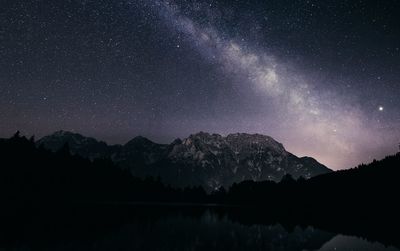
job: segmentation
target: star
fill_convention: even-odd
[[[177,137],[184,137],[201,130],[213,133],[227,134],[235,132],[260,133],[279,139],[296,154],[317,157],[319,161],[334,169],[347,168],[368,160],[368,155],[374,152],[374,157],[385,156],[393,144],[397,144],[399,132],[400,91],[398,87],[400,51],[399,45],[400,31],[397,27],[396,10],[390,1],[381,1],[379,8],[365,0],[360,11],[358,1],[346,1],[346,8],[338,1],[329,1],[329,13],[316,1],[308,0],[290,5],[281,0],[272,5],[260,4],[264,1],[183,1],[179,0],[129,1],[93,1],[56,1],[49,7],[38,12],[34,0],[24,0],[23,6],[10,1],[0,6],[7,12],[6,23],[1,19],[0,37],[6,42],[0,45],[0,85],[0,137],[7,137],[17,130],[44,136],[56,130],[72,128],[81,133],[88,132],[94,137],[122,143],[137,135],[147,135],[160,143],[169,143]],[[307,31],[307,36],[297,36],[295,30]],[[36,35],[37,20],[41,21],[40,33]],[[299,15],[299,9],[307,8],[305,15]],[[347,29],[356,23],[357,29]],[[373,129],[384,127],[388,129],[378,131]]]

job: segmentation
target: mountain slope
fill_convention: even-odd
[[[119,152],[121,149],[121,145],[115,145],[111,146],[106,144],[105,142],[99,141],[93,138],[83,136],[79,134],[61,130],[49,135],[42,138],[36,142],[36,145],[41,146],[45,148],[53,151],[57,151],[62,148],[67,143],[72,154],[77,154],[83,157],[91,159],[102,158],[111,158],[113,153]]]
[[[110,146],[103,142],[77,134],[61,131],[41,139],[36,143],[54,151],[61,148],[64,144],[68,143],[72,153],[91,158],[105,157],[111,159],[122,168],[130,170],[134,175],[142,177],[149,176],[159,176],[164,182],[174,185],[182,186],[193,185],[200,185],[209,190],[213,190],[223,186],[227,187],[236,182],[240,182],[244,180],[252,180],[256,181],[265,180],[279,181],[286,174],[290,174],[296,178],[301,176],[308,178],[332,171],[309,156],[300,158],[286,151],[282,144],[268,136],[257,134],[248,134],[242,133],[230,134],[225,137],[217,134],[211,134],[203,132],[193,134],[182,140],[178,139],[168,145],[155,143],[143,137],[136,137],[124,145]]]

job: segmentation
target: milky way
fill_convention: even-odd
[[[308,83],[307,77],[296,71],[287,67],[276,58],[260,49],[256,50],[247,49],[244,39],[238,41],[234,39],[221,37],[215,27],[209,24],[203,27],[183,14],[177,5],[170,1],[166,2],[157,2],[155,5],[160,14],[173,30],[188,36],[192,41],[195,49],[199,50],[204,57],[209,60],[216,60],[226,69],[225,73],[230,74],[234,73],[238,74],[244,79],[241,88],[251,88],[254,92],[258,92],[271,102],[279,114],[271,113],[265,116],[248,121],[247,127],[255,131],[274,135],[285,141],[288,148],[301,155],[306,154],[314,156],[323,162],[337,168],[352,160],[357,160],[360,149],[369,144],[374,148],[383,147],[387,139],[383,133],[374,131],[377,125],[370,125],[363,112],[350,104],[345,104],[337,93],[329,93],[329,97],[325,100],[325,93],[311,90]],[[279,120],[279,128],[268,128],[269,120]],[[207,6],[201,10],[207,18],[216,19],[210,18],[211,6]],[[378,110],[383,111],[381,105]],[[339,160],[337,156],[341,156]]]
[[[283,143],[286,149],[300,156],[308,155],[335,169],[346,168],[396,152],[400,138],[400,51],[397,13],[400,7],[396,0],[378,4],[372,1],[243,1],[190,1],[134,0],[104,1],[98,0],[74,1],[29,1],[5,1],[0,13],[0,137],[7,137],[17,130],[39,137],[61,129],[74,131],[112,143],[122,143],[139,134],[158,142],[169,142],[178,137],[186,137],[199,131],[224,134],[241,132],[266,134]]]

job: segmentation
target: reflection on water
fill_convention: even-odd
[[[268,226],[256,225],[250,226],[246,226],[231,222],[225,218],[220,218],[208,210],[203,216],[197,219],[190,217],[180,215],[176,215],[154,221],[126,225],[118,231],[99,243],[99,246],[113,246],[120,250],[129,247],[136,249],[167,250],[240,250],[244,249],[249,250],[299,250],[304,248],[313,249],[320,247],[322,244],[331,239],[333,235],[325,232],[316,230],[310,227],[305,229],[295,228],[293,232],[289,233],[281,225]]]
[[[286,228],[278,223],[269,225],[257,224],[245,224],[231,220],[228,215],[212,209],[195,209],[147,208],[134,208],[119,208],[103,211],[92,208],[83,213],[78,210],[54,214],[47,212],[37,214],[28,221],[24,221],[23,226],[19,226],[13,237],[15,241],[8,245],[7,250],[324,250],[398,250],[378,243],[372,243],[362,239],[328,232],[316,229],[312,227],[296,227]]]
[[[319,250],[320,251],[331,251],[335,250],[346,251],[352,251],[356,250],[371,251],[380,250],[390,251],[394,251],[399,250],[393,247],[385,247],[385,246],[381,244],[376,242],[372,243],[359,238],[349,236],[345,236],[339,234],[339,235],[335,236],[334,238],[323,245]]]

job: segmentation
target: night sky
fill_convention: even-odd
[[[35,134],[37,138],[61,129],[76,132],[112,143],[123,143],[138,135],[146,136],[156,142],[167,143],[178,137],[182,138],[199,131],[225,134],[239,132],[266,134],[283,143],[287,150],[300,156],[309,155],[333,169],[346,168],[397,152],[400,136],[400,2],[395,0],[378,1],[350,0],[346,1],[246,0],[241,1],[85,0],[2,0],[0,6],[0,137],[8,137],[18,130],[27,135]]]

